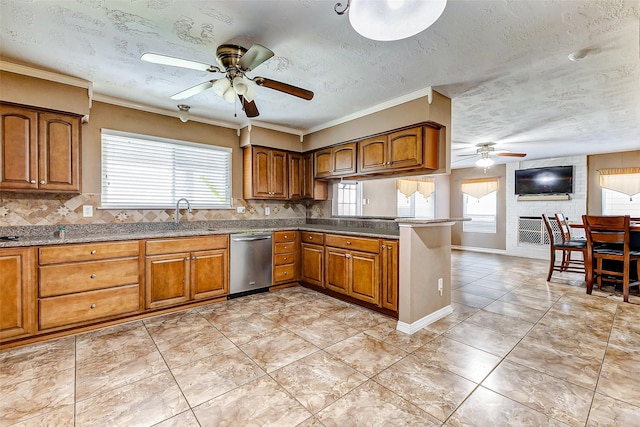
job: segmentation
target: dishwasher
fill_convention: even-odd
[[[232,298],[248,294],[265,290],[272,285],[272,232],[245,232],[247,233],[230,234],[230,273],[229,278],[230,282],[229,297]]]

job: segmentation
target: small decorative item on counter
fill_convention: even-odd
[[[60,226],[57,233],[56,234],[58,238],[63,239],[65,238],[66,234],[66,230],[65,226]]]

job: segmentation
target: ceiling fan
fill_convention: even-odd
[[[508,157],[524,157],[527,155],[524,153],[515,153],[504,150],[496,150],[494,146],[497,144],[490,142],[488,143],[482,143],[476,144],[476,153],[472,154],[467,154],[459,155],[460,157],[473,156],[479,156],[479,158],[475,164],[481,167],[489,167],[495,163],[491,157],[495,156]]]
[[[307,100],[311,100],[315,94],[311,91],[263,77],[249,77],[246,73],[250,72],[267,60],[275,55],[271,50],[259,44],[252,45],[248,50],[241,46],[233,44],[223,44],[216,49],[216,56],[219,66],[202,63],[154,53],[146,53],[142,55],[141,60],[157,64],[168,65],[215,73],[223,73],[224,77],[207,81],[172,95],[170,99],[179,100],[188,98],[208,89],[213,88],[215,92],[229,103],[234,103],[237,95],[241,103],[246,115],[250,118],[259,116],[259,112],[254,101],[256,94],[248,80],[260,86],[275,90]]]

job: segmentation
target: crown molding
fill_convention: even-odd
[[[360,111],[342,118],[331,121],[325,123],[308,129],[304,131],[304,135],[316,132],[366,116],[389,108],[394,107],[413,100],[424,97],[430,98],[432,95],[432,91],[431,87],[427,87],[377,105]]]
[[[0,70],[33,77],[79,87],[88,89],[91,93],[93,85],[92,82],[82,79],[54,72],[37,69],[32,67],[0,60]]]
[[[239,126],[240,129],[247,127],[254,126],[290,134],[297,135],[301,137],[301,141],[302,143],[302,138],[304,134],[302,130],[274,124],[258,121],[252,120],[248,120]]]
[[[145,104],[135,103],[135,102],[102,94],[95,93],[93,99],[96,101],[147,112],[173,117],[179,119],[178,111],[154,107]],[[193,121],[206,124],[233,129],[238,130],[242,128],[236,124],[231,122],[219,121],[197,116],[191,114],[189,117],[189,121]]]

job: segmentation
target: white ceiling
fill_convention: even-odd
[[[214,64],[217,45],[231,42],[248,48],[255,42],[273,49],[275,56],[250,73],[299,86],[316,92],[313,101],[306,101],[265,88],[256,88],[260,122],[283,126],[304,134],[341,119],[422,92],[428,85],[452,99],[453,167],[471,166],[475,159],[456,155],[474,153],[476,142],[497,142],[496,148],[527,153],[529,159],[640,149],[640,2],[636,0],[555,0],[449,1],[443,15],[432,27],[406,41],[376,42],[361,37],[351,28],[347,15],[339,16],[334,12],[335,1],[290,0],[276,1],[98,0],[0,0],[0,56],[6,60],[92,81],[97,99],[109,97],[178,113],[176,104],[189,103],[193,115],[239,125],[248,122],[242,111],[218,98],[210,89],[181,103],[168,99],[174,93],[221,75],[142,62],[139,57],[146,51]],[[586,49],[589,55],[578,63],[566,59],[571,52]],[[518,159],[497,157],[498,163]]]

